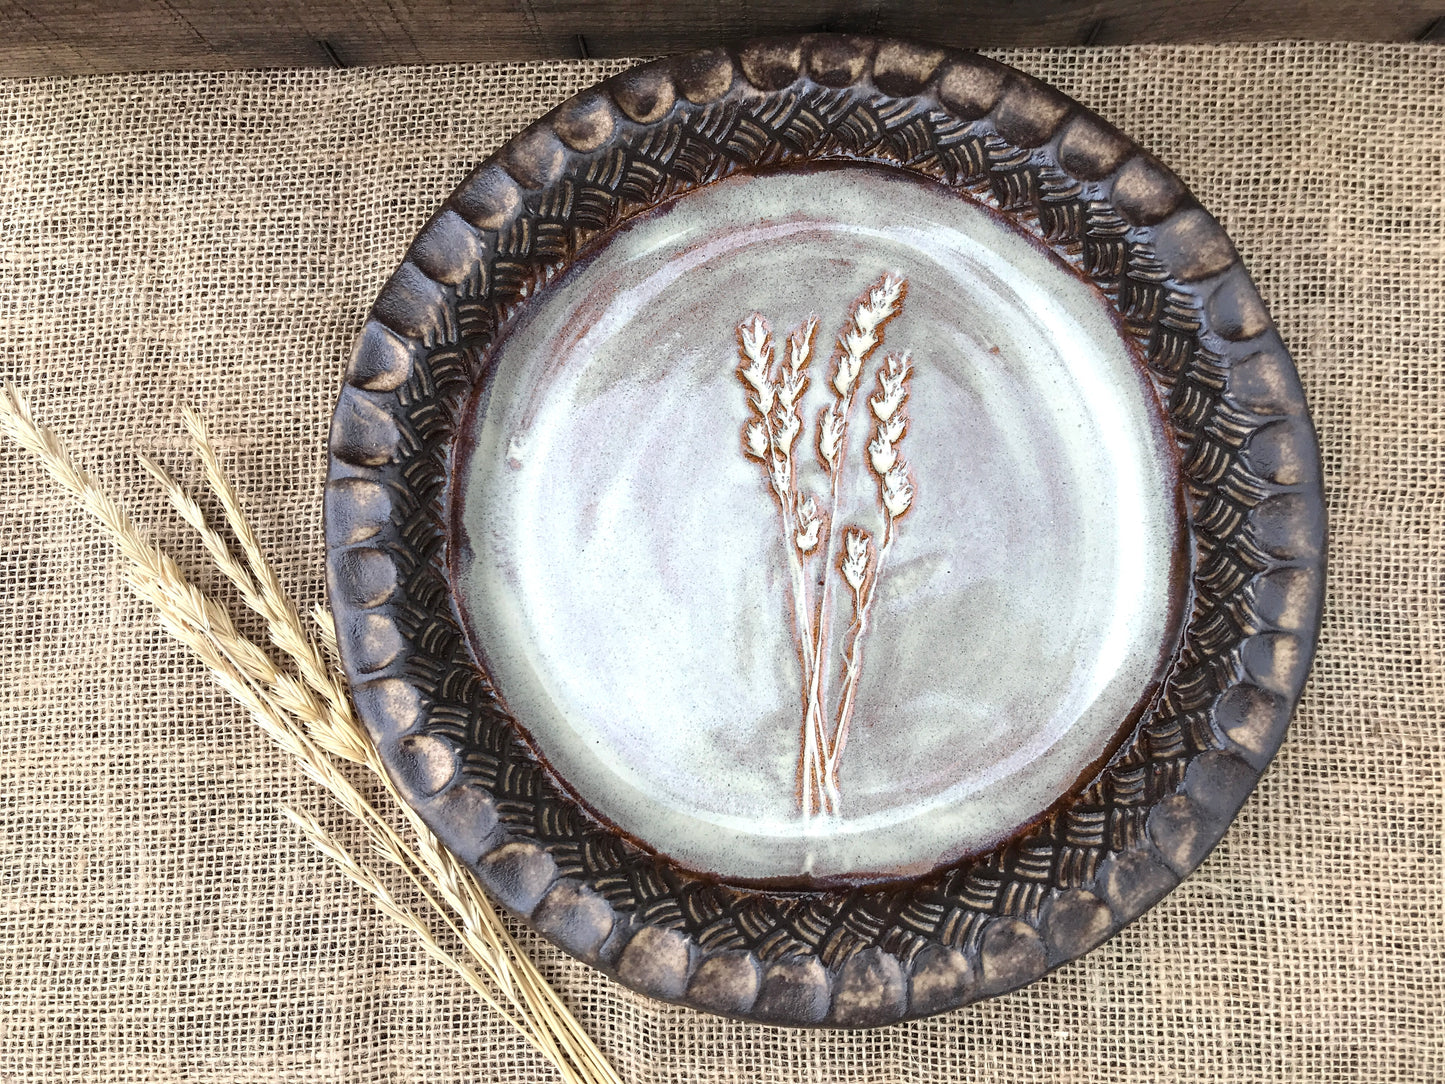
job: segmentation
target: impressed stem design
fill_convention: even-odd
[[[911,507],[914,487],[897,448],[907,426],[903,409],[911,369],[909,355],[885,357],[878,370],[879,394],[868,400],[877,424],[868,449],[868,466],[875,477],[884,540],[875,557],[871,534],[856,525],[840,531],[841,476],[848,460],[848,428],[864,365],[880,345],[884,325],[901,312],[907,283],[902,277],[885,273],[854,306],[838,336],[829,403],[819,411],[816,438],[817,461],[829,478],[829,504],[825,513],[801,486],[794,446],[803,428],[797,407],[805,390],[818,318],[814,315],[790,334],[786,359],[779,366],[768,320],[755,312],[738,326],[738,373],[745,386],[752,415],[743,432],[744,453],[761,462],[777,503],[790,576],[790,605],[802,668],[803,715],[797,781],[799,804],[804,817],[840,813],[839,763],[851,723],[862,666],[862,648],[884,561],[897,533],[897,520]],[[831,731],[825,723],[830,677],[833,577],[836,572],[847,584],[853,597],[853,618],[848,630],[839,706]],[[817,603],[811,597],[807,568],[816,555],[821,535],[824,539]],[[841,538],[846,553],[834,564]]]

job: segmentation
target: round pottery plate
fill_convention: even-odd
[[[331,601],[357,705],[404,795],[495,896],[566,950],[652,996],[776,1024],[870,1026],[940,1011],[1023,985],[1107,938],[1173,887],[1216,843],[1280,743],[1313,651],[1324,581],[1319,456],[1294,368],[1227,236],[1166,168],[1066,96],[986,58],[892,41],[818,35],[691,54],[638,67],[570,100],[511,141],[462,183],[417,237],[360,334],[334,420],[326,504]]]

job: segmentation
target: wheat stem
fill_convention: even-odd
[[[283,706],[272,682],[248,660],[254,648],[225,623],[214,623],[208,610],[195,604],[198,593],[192,585],[136,567],[127,571],[127,580],[142,598],[158,607],[163,627],[198,656],[225,690],[250,710],[254,719],[282,750],[293,757],[306,776],[323,787],[342,808],[360,821],[373,847],[402,869],[449,929],[463,941],[472,941],[455,924],[430,887],[416,872],[427,864],[393,831],[382,816],[320,750],[304,728],[294,725],[294,710]],[[473,953],[507,992],[506,971],[494,948],[481,944],[470,944]]]
[[[795,408],[807,381],[805,372],[818,322],[812,318],[789,337],[790,351],[789,363],[775,379],[775,352],[770,326],[759,313],[738,325],[739,376],[754,394],[747,400],[757,418],[748,424],[744,437],[746,453],[760,460],[778,504],[782,537],[790,576],[790,603],[802,668],[803,690],[810,688],[817,661],[812,609],[798,539],[796,472],[791,448],[802,427]],[[805,710],[801,733],[802,748],[797,775],[800,805],[805,819],[820,810],[824,772],[818,732]]]
[[[372,896],[385,913],[420,935],[428,952],[459,973],[505,1020],[555,1065],[568,1084],[621,1084],[613,1069],[503,926],[467,869],[438,842],[394,788],[369,737],[356,718],[334,669],[324,660],[259,547],[198,416],[188,411],[186,417],[211,485],[219,497],[248,562],[243,567],[195,503],[153,461],[142,462],[158,478],[181,517],[199,533],[209,554],[251,608],[266,618],[273,642],[297,667],[301,680],[279,671],[262,650],[238,633],[226,611],[187,580],[172,558],[144,537],[121,507],[76,463],[55,434],[35,420],[29,402],[7,381],[0,402],[0,426],[94,517],[129,563],[125,579],[138,596],[156,606],[163,627],[207,665],[217,683],[246,708],[263,730],[348,813],[359,820],[373,849],[398,867],[502,994],[499,1000],[474,969],[441,949],[418,914],[398,902],[375,873],[326,836],[314,820],[286,811],[309,838]],[[364,764],[379,777],[419,835],[416,848],[408,845],[332,761],[327,752]],[[323,644],[335,647],[334,629],[324,614],[317,618]]]
[[[338,755],[364,764],[367,752],[356,739],[357,729],[347,723],[350,712],[346,695],[336,674],[327,666],[303,624],[299,612],[283,588],[259,541],[220,462],[203,419],[189,406],[182,409],[183,420],[202,463],[208,484],[219,500],[229,526],[236,537],[259,590],[248,597],[240,581],[231,576],[247,601],[266,620],[271,641],[293,661],[304,680],[323,700],[324,711],[301,717],[321,741]]]
[[[577,1021],[550,990],[518,944],[505,931],[466,868],[444,848],[397,791],[375,747],[351,712],[348,700],[330,705],[329,718],[313,713],[301,717],[310,724],[306,733],[288,734],[287,748],[299,757],[311,777],[336,795],[346,809],[363,821],[374,849],[403,872],[453,934],[463,943],[510,1003],[521,1011],[531,1042],[561,1068],[568,1064],[561,1051],[591,1074],[578,1080],[616,1081],[615,1074]],[[312,737],[330,738],[339,724],[348,732],[342,745],[377,775],[416,833],[418,842],[415,849],[399,838],[361,795],[327,761],[306,755]],[[296,612],[271,599],[260,612],[267,617]],[[323,641],[335,639],[329,616],[321,623]],[[284,643],[310,644],[310,638],[296,635],[276,637]],[[327,666],[317,656],[311,673]],[[447,907],[461,917],[460,925],[452,919]],[[271,588],[262,586],[263,597]]]
[[[577,1022],[556,997],[486,902],[469,871],[443,847],[396,789],[376,749],[352,714],[348,701],[340,695],[330,670],[300,625],[299,613],[279,592],[279,584],[257,543],[199,417],[188,413],[187,423],[207,470],[207,477],[222,503],[261,584],[259,613],[270,622],[273,640],[296,661],[303,674],[329,702],[326,716],[304,715],[313,734],[347,748],[349,758],[362,762],[378,776],[417,834],[419,855],[391,833],[373,840],[379,852],[404,871],[471,952],[483,962],[490,976],[510,999],[546,1019],[549,1028],[540,1030],[537,1038],[550,1047],[554,1033],[573,1057],[587,1063],[599,1079],[614,1080],[615,1074]],[[459,929],[415,873],[422,870],[461,920]],[[328,614],[319,619],[323,641],[335,645],[335,631]],[[506,939],[498,946],[499,934]]]
[[[531,1042],[531,1035],[502,1003],[498,1001],[475,971],[448,953],[438,944],[430,929],[414,910],[397,900],[383,880],[368,866],[361,862],[323,828],[312,815],[281,805],[282,812],[306,837],[316,849],[329,858],[351,879],[371,895],[378,908],[400,924],[414,933],[428,954],[460,975],[503,1020],[525,1039]]]
[[[877,422],[874,438],[868,447],[869,465],[876,478],[884,525],[883,541],[865,587],[862,583],[853,584],[855,617],[850,629],[851,638],[847,651],[843,694],[827,760],[827,785],[830,795],[839,796],[838,770],[841,757],[849,736],[862,664],[862,650],[879,581],[898,531],[898,521],[911,507],[914,493],[905,462],[898,452],[907,427],[907,417],[903,405],[908,396],[911,371],[909,354],[885,357],[877,370],[879,393],[868,401]]]
[[[362,752],[346,729],[331,721],[338,713],[335,705],[326,702],[315,686],[278,671],[266,659],[264,665],[245,666],[246,661],[264,659],[262,653],[238,642],[234,646],[245,654],[240,659],[248,674],[270,688],[284,709],[298,718],[324,720],[326,724],[313,727],[313,735],[327,751],[352,761],[363,761]],[[196,531],[213,562],[234,585],[248,607],[264,616],[269,606],[263,590],[258,587],[247,566],[237,559],[228,544],[210,524],[198,503],[183,490],[165,470],[146,456],[138,456],[142,465],[158,482],[183,520]],[[220,634],[229,637],[234,630],[223,629]]]
[[[737,326],[738,376],[752,392],[748,402],[756,416],[743,428],[744,453],[761,461],[778,502],[791,583],[791,601],[803,672],[803,715],[797,778],[799,804],[805,820],[817,813],[838,813],[840,802],[836,778],[838,728],[830,741],[824,720],[824,699],[827,692],[832,621],[830,576],[839,539],[840,477],[848,449],[847,429],[863,367],[882,340],[884,326],[900,311],[907,283],[899,276],[886,272],[856,302],[839,333],[832,380],[833,402],[818,415],[817,456],[830,479],[822,580],[816,607],[812,604],[802,557],[815,551],[822,520],[811,497],[803,498],[791,450],[802,428],[796,407],[808,381],[805,372],[818,322],[814,316],[789,336],[789,362],[775,378],[775,352],[769,324],[756,312]],[[906,377],[906,363],[902,376],[889,369],[889,380],[900,384]],[[844,684],[857,684],[855,667]],[[844,700],[852,707],[851,691]]]
[[[826,768],[828,784],[834,795],[839,795],[838,774],[840,760],[847,743],[862,665],[863,641],[869,626],[869,620],[877,586],[896,533],[892,518],[885,516],[884,540],[879,549],[866,585],[854,593],[854,619],[849,628],[849,645],[844,655],[845,665],[844,689],[839,709],[832,742],[827,755]]]
[[[325,715],[314,713],[304,716],[313,734],[346,748],[345,755],[370,767],[405,814],[417,836],[420,856],[391,835],[377,840],[377,850],[415,880],[414,868],[425,870],[444,899],[462,918],[460,929],[453,925],[452,930],[475,954],[487,956],[492,977],[510,997],[518,997],[514,975],[496,963],[495,931],[506,932],[500,923],[487,921],[493,915],[468,871],[441,846],[424,823],[398,793],[373,743],[356,721],[327,664],[301,626],[299,614],[284,595],[253,533],[201,419],[187,410],[186,423],[205,467],[207,478],[220,501],[261,586],[255,610],[269,622],[273,641],[293,658],[306,679],[328,701]],[[570,1014],[558,1019],[562,1035],[577,1054],[605,1066],[588,1039],[580,1050],[573,1039],[584,1034]],[[508,944],[523,963],[530,998],[537,997],[537,986],[547,987],[508,934]],[[335,631],[328,615],[318,619],[323,641],[335,647]],[[418,882],[418,887],[430,897],[430,889]]]
[[[906,285],[900,277],[884,273],[855,304],[838,336],[838,350],[833,377],[834,403],[825,408],[819,419],[819,459],[830,476],[830,494],[824,568],[832,572],[841,533],[839,519],[841,460],[847,455],[847,432],[862,368],[881,342],[885,325],[900,312]],[[835,771],[826,766],[836,764],[837,729],[831,741],[823,729],[823,702],[828,683],[831,655],[828,648],[831,626],[831,576],[825,576],[819,599],[816,620],[815,667],[806,706],[820,737],[825,764],[824,791],[832,812],[837,812],[838,796]]]

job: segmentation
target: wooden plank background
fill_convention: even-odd
[[[698,0],[688,3],[640,0],[318,0],[0,0],[0,77],[157,70],[361,65],[655,55],[765,34],[824,29],[903,36],[963,47],[1303,39],[1368,40],[1445,40],[1445,0],[1392,0],[1385,2],[1334,0],[939,0],[811,0]]]

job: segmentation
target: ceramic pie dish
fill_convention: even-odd
[[[1040,82],[979,56],[891,41],[822,35],[689,54],[638,67],[572,99],[518,135],[460,184],[415,240],[360,333],[333,422],[326,510],[331,605],[356,703],[404,795],[497,899],[567,951],[649,995],[728,1015],[787,1025],[871,1026],[942,1011],[1025,984],[1101,942],[1170,890],[1218,841],[1280,743],[1315,647],[1323,585],[1324,528],[1317,448],[1294,367],[1227,235],[1165,167],[1082,107]]]

